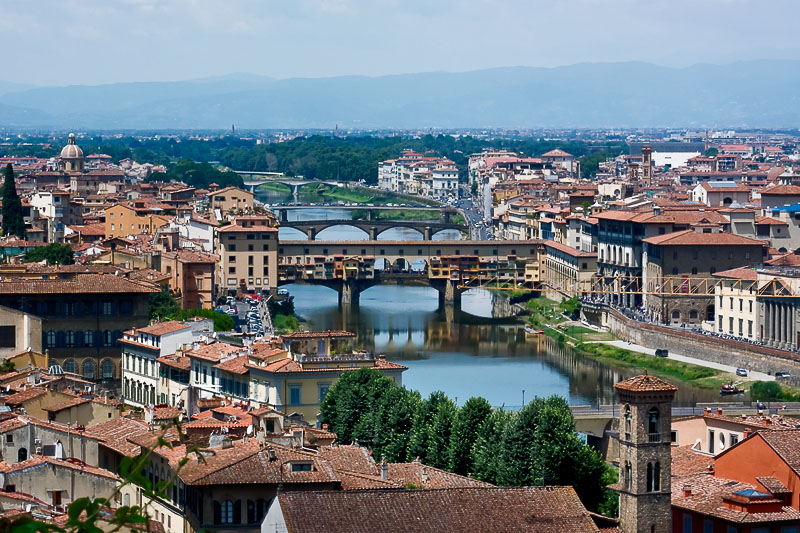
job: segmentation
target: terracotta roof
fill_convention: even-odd
[[[574,248],[564,244],[553,241],[545,241],[543,246],[555,249],[572,256],[577,257],[597,257],[597,252],[587,252],[580,250]]]
[[[758,490],[757,486],[729,479],[716,477],[711,475],[697,474],[672,479],[673,488],[671,499],[673,508],[692,510],[701,514],[716,517],[732,523],[747,523],[776,522],[792,520],[800,520],[800,512],[788,506],[784,506],[779,512],[750,513],[732,509],[724,505],[724,500],[733,497],[734,492],[752,489]],[[768,501],[778,503],[778,499]]]
[[[760,192],[761,196],[780,195],[800,196],[800,186],[794,185],[780,185],[765,189],[763,189]]]
[[[792,491],[785,486],[782,482],[774,477],[770,476],[763,476],[755,478],[770,494],[777,495],[791,494]]]
[[[787,253],[766,261],[765,262],[766,265],[777,266],[800,266],[800,255],[792,253]]]
[[[286,483],[291,484],[335,484],[339,482],[332,468],[314,453],[290,448],[274,444],[269,444],[275,455],[275,460],[270,460],[268,448],[263,447],[254,439],[249,439],[247,443],[242,440],[234,440],[229,448],[220,447],[201,451],[206,462],[199,462],[193,459],[188,462],[180,469],[179,476],[186,483],[192,485],[268,484]],[[174,469],[187,453],[184,445],[172,449],[160,448],[155,452],[169,459]],[[312,471],[292,471],[291,466],[292,462],[312,463]]]
[[[188,371],[190,370],[191,362],[189,357],[183,356],[179,356],[175,354],[162,356],[157,358],[157,362],[162,365],[181,370]]]
[[[402,486],[411,483],[419,487],[427,489],[437,489],[483,487],[489,487],[493,485],[468,477],[459,475],[426,465],[417,460],[407,463],[388,463],[388,479],[397,481]]]
[[[247,363],[248,364],[248,355],[242,355],[217,364],[213,366],[219,370],[242,375],[248,373]]]
[[[171,406],[167,406],[163,407],[155,407],[153,410],[153,421],[171,420],[177,417],[182,414],[182,410],[180,408]]]
[[[146,333],[150,335],[159,336],[183,330],[189,328],[189,326],[179,321],[169,321],[165,322],[160,322],[145,327],[137,328],[136,332]],[[129,334],[133,334],[132,330]]]
[[[758,274],[755,269],[746,267],[737,268],[715,273],[711,276],[719,278],[738,279],[742,280],[755,281],[757,280]]]
[[[49,412],[57,412],[77,406],[82,404],[91,402],[91,398],[76,397],[51,405],[42,407],[43,410]]]
[[[685,446],[673,446],[671,449],[671,472],[673,476],[682,476],[694,474],[712,474],[714,469],[709,469],[709,465],[713,467],[714,461],[714,457],[694,451],[689,444]]]
[[[764,242],[758,240],[723,232],[713,233],[699,233],[693,230],[684,230],[680,231],[651,237],[642,239],[642,241],[654,245],[677,246],[702,246],[706,245],[715,246],[725,245],[730,246],[742,245],[763,246]]]
[[[562,533],[566,531],[595,532],[599,530],[571,487],[542,486],[515,488],[472,488],[416,490],[298,491],[278,494],[278,500],[288,531],[335,531],[343,533],[363,533],[377,531],[388,533],[414,531],[419,533],[448,531],[493,532],[499,529],[510,532]]]
[[[6,405],[20,405],[29,400],[45,395],[47,391],[45,389],[36,387],[38,388],[31,388],[21,391],[15,393],[0,399]]]
[[[761,430],[756,433],[757,436],[762,438],[787,464],[791,468],[800,476],[800,430],[782,430],[773,431]]]
[[[615,385],[616,389],[635,392],[660,391],[676,391],[679,389],[671,384],[657,377],[645,374],[632,377],[620,382]]]
[[[128,440],[131,437],[149,432],[149,425],[141,421],[125,417],[121,417],[89,427],[88,429],[103,438],[105,446],[112,449],[125,456],[134,457],[139,454],[140,447]]]
[[[243,348],[219,342],[208,344],[204,344],[183,353],[189,357],[193,357],[213,362],[219,362],[223,357],[236,352],[243,351]]]
[[[788,226],[787,222],[770,217],[762,216],[755,216],[755,224],[762,225],[775,225]]]
[[[354,444],[352,445],[346,445],[324,446],[318,449],[318,455],[331,465],[337,471],[344,470],[371,476],[378,476],[380,473],[379,468],[376,463],[370,452],[367,448]]]
[[[45,456],[33,455],[28,460],[13,464],[3,463],[0,472],[7,474],[23,471],[45,464],[49,464],[55,466],[74,470],[78,470],[83,474],[91,474],[115,480],[119,480],[119,478],[111,472],[98,467],[75,463],[65,460],[61,460]]]
[[[0,294],[71,294],[130,293],[144,294],[158,292],[154,285],[129,280],[124,278],[112,275],[86,274],[68,280],[58,279],[44,279],[22,280],[17,279],[5,280],[0,284]]]

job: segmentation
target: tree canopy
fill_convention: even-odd
[[[495,484],[510,486],[553,485],[572,485],[588,509],[612,514],[616,512],[616,496],[607,486],[615,481],[615,472],[608,467],[597,452],[579,439],[569,407],[562,397],[535,398],[517,413],[493,408],[484,398],[472,397],[460,407],[439,390],[423,400],[418,393],[399,386],[376,370],[361,369],[342,374],[339,380],[328,392],[321,405],[321,417],[342,443],[357,442],[372,449],[374,455],[401,462],[419,458],[424,463],[463,475],[471,474],[478,479]]]
[[[222,187],[230,186],[243,187],[243,178],[239,175],[233,172],[227,171],[223,171],[206,162],[200,163],[195,162],[189,159],[181,159],[176,164],[169,167],[166,173],[154,173],[147,177],[146,181],[179,181],[196,188],[208,188],[210,184],[215,183]]]
[[[27,238],[21,201],[17,192],[13,168],[9,162],[5,169],[4,181],[0,195],[2,199],[2,229],[3,235],[14,235],[22,239]]]
[[[49,265],[69,265],[74,264],[74,254],[69,244],[50,243],[48,245],[35,248],[27,252],[23,258],[23,262],[27,263],[38,262],[46,260]]]

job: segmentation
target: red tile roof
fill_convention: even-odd
[[[779,195],[784,196],[800,196],[800,186],[794,185],[779,185],[770,188],[762,189],[760,192],[761,196]]]
[[[141,421],[124,417],[120,417],[92,426],[88,428],[91,432],[102,437],[105,446],[112,449],[125,456],[134,457],[138,455],[140,450],[139,446],[131,442],[129,438],[137,435],[141,435],[149,432],[149,425]]]
[[[713,233],[699,233],[693,230],[685,230],[651,237],[641,240],[648,244],[668,246],[738,246],[742,245],[761,246],[765,245],[763,241],[723,232]]]
[[[128,294],[133,293],[144,294],[158,292],[157,288],[153,285],[148,283],[133,281],[113,275],[85,274],[68,280],[58,279],[44,279],[24,280],[17,279],[5,280],[0,284],[0,294],[91,294],[114,293]]]
[[[502,531],[513,532],[561,533],[566,532],[598,532],[599,530],[571,487],[540,486],[516,488],[502,487],[408,490],[304,491],[285,492],[277,496],[288,531],[336,531],[342,533],[364,533],[378,531],[388,533],[414,531],[418,533],[450,531],[467,531],[474,533]]]
[[[621,390],[637,392],[654,391],[676,391],[679,389],[671,384],[655,376],[645,374],[632,377],[620,382],[615,385],[615,388]]]

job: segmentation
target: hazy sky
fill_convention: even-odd
[[[799,0],[269,0],[0,0],[0,45],[3,51],[1,80],[42,85],[93,84],[123,81],[175,80],[244,72],[280,77],[315,77],[350,74],[377,75],[438,70],[459,71],[511,65],[554,66],[584,62],[637,60],[672,66],[685,66],[699,62],[724,63],[747,59],[800,59],[800,40],[795,38],[800,5]]]

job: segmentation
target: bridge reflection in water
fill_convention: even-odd
[[[309,321],[309,329],[344,329],[357,333],[356,346],[374,353],[385,353],[389,359],[405,364],[410,368],[404,375],[404,385],[425,395],[439,389],[462,403],[471,396],[485,396],[492,405],[520,408],[523,388],[527,400],[534,396],[563,395],[574,405],[607,405],[615,402],[613,386],[616,382],[641,372],[641,369],[619,368],[585,357],[545,335],[526,334],[521,324],[498,322],[471,314],[492,306],[493,295],[485,291],[471,291],[463,296],[460,306],[439,304],[435,290],[424,287],[378,286],[364,291],[359,305],[339,308],[336,293],[324,287],[289,285],[288,289],[294,295],[297,313]],[[720,400],[716,392],[676,383],[680,388],[676,397],[676,406]]]

